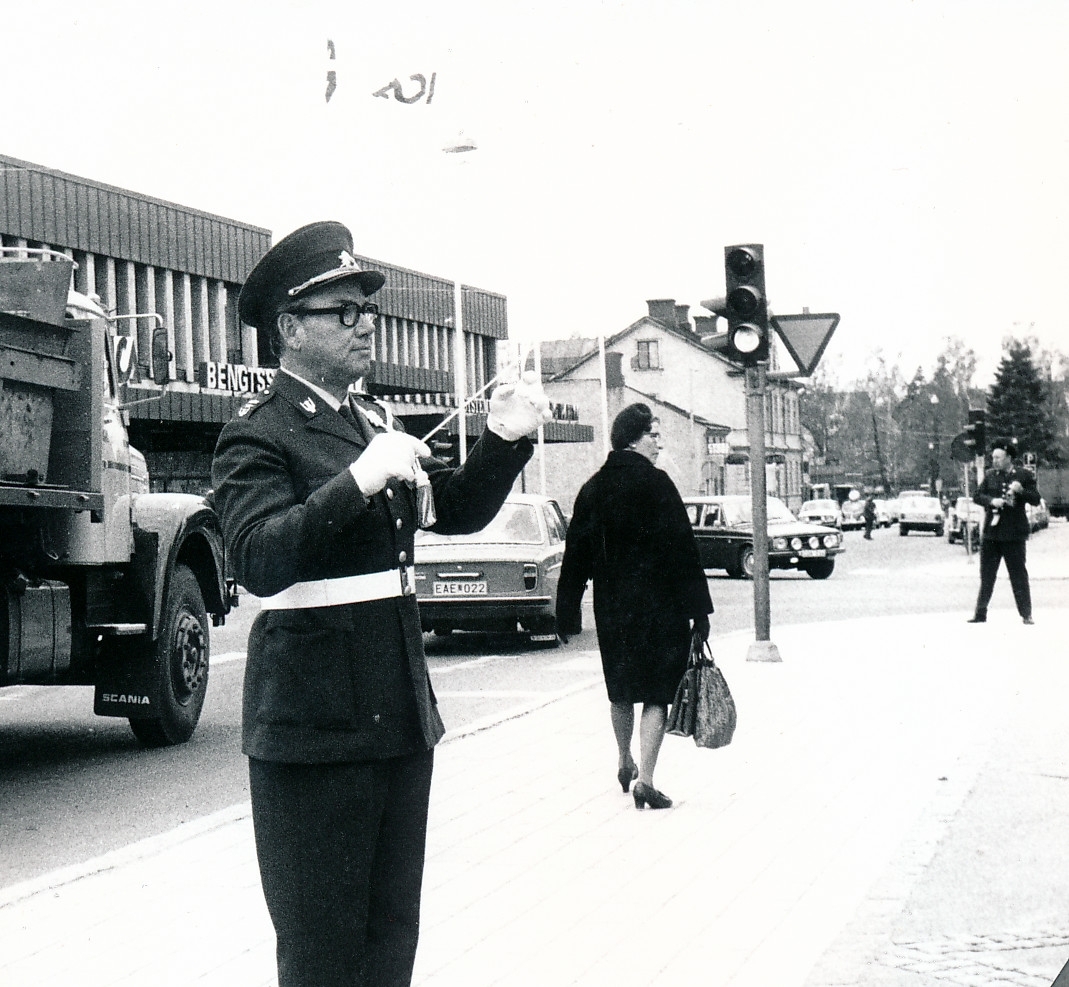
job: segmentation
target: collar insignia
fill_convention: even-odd
[[[311,397],[306,397],[301,403],[300,407],[310,415],[315,414],[316,410],[316,405]]]

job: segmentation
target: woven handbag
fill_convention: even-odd
[[[677,689],[666,728],[673,735],[693,737],[696,746],[713,749],[725,746],[731,742],[737,724],[737,710],[727,682],[713,658],[708,642],[696,635],[692,638],[691,651],[687,669]]]

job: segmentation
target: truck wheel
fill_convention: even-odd
[[[832,573],[836,562],[832,559],[821,559],[808,562],[804,567],[805,571],[811,578],[820,580],[827,579]]]
[[[136,737],[147,747],[161,747],[187,742],[192,735],[200,718],[207,688],[209,667],[209,642],[208,619],[200,588],[196,578],[188,566],[179,563],[172,573],[165,603],[164,618],[155,648],[159,677],[159,702],[154,719],[131,718],[129,722]]]
[[[738,571],[741,577],[747,579],[753,579],[755,562],[753,546],[744,546],[739,555]]]

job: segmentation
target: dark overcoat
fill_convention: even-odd
[[[1011,466],[1002,471],[986,470],[983,480],[975,492],[973,500],[985,509],[983,540],[1005,542],[1026,541],[1030,533],[1030,526],[1025,504],[1038,505],[1041,499],[1033,474],[1028,470]],[[1023,488],[1022,493],[1016,496],[1013,506],[1004,506],[1000,509],[992,509],[991,499],[1000,498],[1006,499],[1009,495],[1009,487],[1014,480],[1020,482]],[[997,523],[992,523],[997,516]]]
[[[685,668],[689,650],[690,620],[711,613],[713,608],[694,536],[681,498],[670,477],[638,452],[612,450],[602,468],[579,490],[568,532],[557,597],[557,624],[564,633],[577,633],[581,626],[581,601],[587,582],[592,579],[594,614],[608,695],[612,702],[670,703]]]
[[[302,382],[280,370],[269,390],[248,402],[220,434],[212,467],[214,496],[235,578],[253,595],[267,597],[298,583],[389,570],[401,571],[412,564],[416,523],[414,490],[401,481],[391,480],[381,492],[365,499],[348,468],[370,441]],[[406,755],[431,748],[444,733],[429,680],[415,595],[326,607],[263,610],[254,621],[249,638],[244,692],[243,749],[248,756],[264,760],[297,763],[359,761]],[[458,471],[432,458],[422,462],[431,479],[438,519],[435,529],[449,534],[478,530],[494,517],[533,450],[528,438],[510,443],[487,431]]]

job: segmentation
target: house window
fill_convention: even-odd
[[[659,357],[659,340],[648,340],[646,341],[638,341],[637,346],[638,349],[635,368],[640,370],[661,369],[661,365]]]

